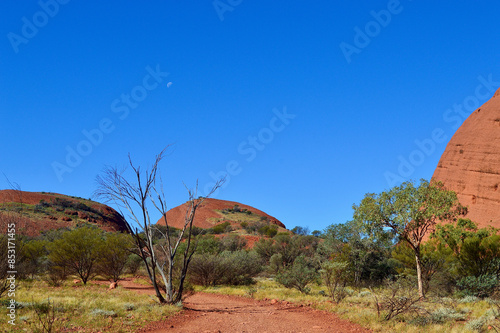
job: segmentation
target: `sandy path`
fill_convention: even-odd
[[[204,293],[196,293],[185,300],[184,304],[186,309],[180,314],[161,322],[151,323],[147,329],[142,329],[137,332],[159,333],[168,332],[224,333],[233,332],[242,333],[293,332],[371,332],[358,325],[339,318],[333,314],[287,303],[280,303],[272,304],[268,301],[259,301],[248,298]]]

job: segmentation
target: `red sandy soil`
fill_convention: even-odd
[[[271,223],[279,226],[285,228],[284,224],[274,217],[253,207],[236,202],[216,199],[207,198],[196,212],[195,219],[192,225],[202,228],[212,228],[216,223],[208,220],[212,218],[218,219],[222,217],[216,210],[220,210],[232,208],[237,204],[242,209],[246,209],[258,215],[267,217]],[[169,210],[166,215],[169,225],[181,229],[184,223],[184,218],[186,213],[187,203],[185,203]],[[165,225],[165,223],[162,216],[157,223],[161,225]]]
[[[246,246],[247,249],[251,249],[254,247],[255,243],[259,241],[263,237],[248,235],[243,235],[247,243]]]
[[[197,293],[188,297],[184,302],[185,311],[163,321],[150,323],[146,328],[140,330],[136,333],[157,333],[170,332],[174,333],[187,332],[199,333],[236,332],[242,333],[293,332],[372,332],[358,325],[340,318],[334,314],[287,302],[271,301],[259,301],[249,298],[203,293]],[[119,283],[121,287],[142,293],[155,294],[152,287],[135,284],[129,278]]]
[[[468,206],[469,211],[466,217],[477,223],[481,227],[492,226],[500,229],[500,92],[500,88],[491,99],[471,114],[456,132],[448,144],[433,175],[433,179],[442,181],[447,188],[456,192],[461,203]]]

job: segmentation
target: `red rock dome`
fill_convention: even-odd
[[[481,227],[490,225],[500,229],[500,88],[491,99],[471,114],[456,132],[448,144],[433,175],[434,180],[442,181],[447,188],[456,192],[461,203],[468,206],[469,210],[467,216]]]

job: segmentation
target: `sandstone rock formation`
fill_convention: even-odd
[[[233,225],[237,224],[239,218],[238,214],[224,214],[223,210],[233,210],[236,206],[239,211],[247,211],[252,213],[251,217],[257,217],[257,221],[261,219],[269,223],[284,229],[286,226],[274,217],[253,207],[236,202],[216,199],[207,198],[199,208],[196,213],[193,225],[200,228],[208,229],[222,222],[227,221]],[[186,213],[187,203],[186,203],[171,209],[167,213],[167,220],[170,226],[181,229],[184,222],[184,218]],[[165,225],[163,218],[160,218],[157,223],[161,225]],[[244,218],[246,214],[242,214]]]
[[[456,132],[448,144],[433,175],[433,179],[442,181],[447,188],[456,191],[461,204],[468,206],[469,212],[466,217],[471,219],[481,227],[489,225],[500,228],[500,88],[492,99],[473,112]]]
[[[75,197],[52,193],[29,192],[14,190],[0,190],[0,229],[4,228],[3,220],[10,216],[15,218],[16,222],[16,233],[31,236],[37,236],[41,233],[48,230],[64,228],[72,228],[78,224],[89,223],[97,226],[106,231],[116,231],[127,232],[126,222],[118,212],[109,206],[93,201]]]

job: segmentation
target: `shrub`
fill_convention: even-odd
[[[57,266],[65,269],[70,273],[79,276],[84,284],[92,277],[96,274],[96,264],[100,255],[100,250],[103,243],[101,230],[96,228],[87,227],[83,227],[64,233],[61,238],[47,245],[49,252],[49,259]]]
[[[211,232],[215,234],[219,234],[231,231],[231,226],[230,222],[227,222],[226,220],[226,222],[219,224],[211,228]]]
[[[404,278],[399,278],[394,281],[388,281],[386,284],[388,288],[387,293],[380,295],[380,301],[378,296],[374,294],[376,308],[378,316],[384,315],[384,320],[387,321],[392,319],[402,314],[409,313],[417,313],[418,315],[419,308],[416,304],[421,300],[415,289],[411,280]]]
[[[277,227],[274,225],[264,225],[258,229],[258,233],[261,235],[270,237],[271,238],[275,236],[278,232]]]
[[[190,282],[198,285],[207,286],[219,284],[227,268],[221,257],[215,254],[205,253],[203,254],[198,254],[193,257],[190,263],[188,274]]]
[[[31,304],[33,303],[25,302],[19,302],[15,301],[14,303],[14,307],[17,309],[27,308],[33,305]],[[9,306],[11,303],[11,299],[7,299],[0,299],[0,306],[5,307]]]
[[[46,333],[57,332],[56,318],[55,313],[55,306],[53,301],[52,304],[48,298],[47,302],[36,303],[32,303],[31,307],[32,307],[36,315],[36,319],[33,323],[29,322],[28,323],[31,328],[33,332],[41,332]]]
[[[115,282],[121,279],[121,276],[125,269],[129,255],[129,251],[132,247],[133,244],[130,235],[119,233],[108,233],[104,242],[101,246],[99,252],[99,258],[97,262],[97,269],[100,274],[106,278]]]
[[[436,324],[443,323],[447,321],[456,320],[464,320],[466,316],[465,315],[464,313],[461,313],[449,308],[439,308],[431,313],[431,322]]]
[[[25,259],[20,270],[22,270],[24,275],[29,275],[33,279],[36,275],[45,273],[46,266],[45,264],[47,252],[46,247],[47,242],[42,240],[32,240],[30,241],[24,242],[24,245],[22,249],[22,253]]]
[[[43,280],[49,284],[50,286],[57,287],[61,286],[68,276],[69,275],[64,267],[59,266],[53,262],[49,262],[47,266],[47,273],[48,274],[44,275]]]
[[[220,240],[216,238],[212,235],[207,235],[205,236],[199,237],[197,238],[196,249],[196,253],[199,254],[209,253],[210,254],[216,254],[220,253],[222,248],[222,244]],[[180,250],[184,251],[183,243],[179,249]]]
[[[167,234],[167,226],[163,225],[156,224],[155,226],[151,228],[153,242],[155,243],[159,241],[160,240],[165,239],[165,235]],[[168,231],[170,237],[173,238],[177,238],[181,230],[174,227],[169,226]]]
[[[84,204],[79,202],[75,202],[61,198],[56,198],[52,201],[51,205],[56,207],[56,210],[62,209],[63,210],[66,208],[73,208],[73,209],[86,211],[93,212],[94,210],[90,207]]]
[[[126,303],[125,305],[124,303],[124,309],[127,311],[131,311],[136,309],[136,306],[134,304],[130,303]]]
[[[457,301],[460,303],[473,303],[477,302],[479,298],[478,297],[469,295],[464,297]]]
[[[263,238],[254,244],[254,249],[256,252],[261,258],[261,259],[267,263],[273,255],[277,252],[272,239],[265,239]]]
[[[115,317],[118,315],[113,311],[110,311],[97,308],[91,311],[91,314],[95,316]]]
[[[50,207],[50,204],[46,202],[42,199],[41,199],[37,205],[41,207]]]
[[[223,250],[232,251],[236,251],[243,250],[245,247],[247,243],[246,239],[240,236],[232,234],[225,236],[221,238],[220,243],[221,247]]]
[[[136,275],[143,262],[141,258],[136,254],[130,254],[127,259],[125,270],[125,272],[129,274]]]
[[[221,284],[236,285],[244,285],[253,283],[252,278],[259,274],[262,270],[262,266],[259,258],[256,253],[242,250],[233,252],[225,251],[220,254],[213,254],[207,253],[195,255],[190,264],[189,279],[192,283],[205,286]]]
[[[311,263],[307,260],[305,256],[302,255],[297,257],[291,266],[276,275],[276,281],[284,286],[288,288],[295,288],[301,292],[306,294],[310,292],[310,288],[307,287],[307,285],[317,279],[317,274]]]
[[[269,260],[269,267],[268,265],[269,270],[272,274],[276,274],[281,271],[284,267],[283,262],[283,257],[281,253],[274,253]]]
[[[482,329],[486,322],[486,319],[482,317],[482,318],[470,320],[466,323],[465,328],[470,331],[478,331],[478,332],[482,331]]]
[[[310,232],[308,228],[306,227],[296,226],[291,230],[294,234],[298,235],[307,236]]]
[[[345,289],[348,277],[348,270],[349,264],[346,262],[324,262],[321,266],[320,273],[333,301],[338,303],[347,296]]]
[[[499,282],[497,276],[490,274],[486,275],[486,274],[478,277],[472,276],[468,276],[461,279],[457,282],[457,286],[462,290],[465,295],[470,296],[475,296],[481,298],[485,298],[493,294],[497,288]]]
[[[250,286],[247,290],[247,294],[252,298],[254,298],[254,296],[257,291],[257,289],[256,288],[251,286],[251,288]]]
[[[222,283],[232,285],[247,285],[253,283],[253,278],[263,271],[263,267],[259,257],[255,252],[242,250],[233,252],[226,251],[221,254],[227,268],[226,274],[223,276]]]

